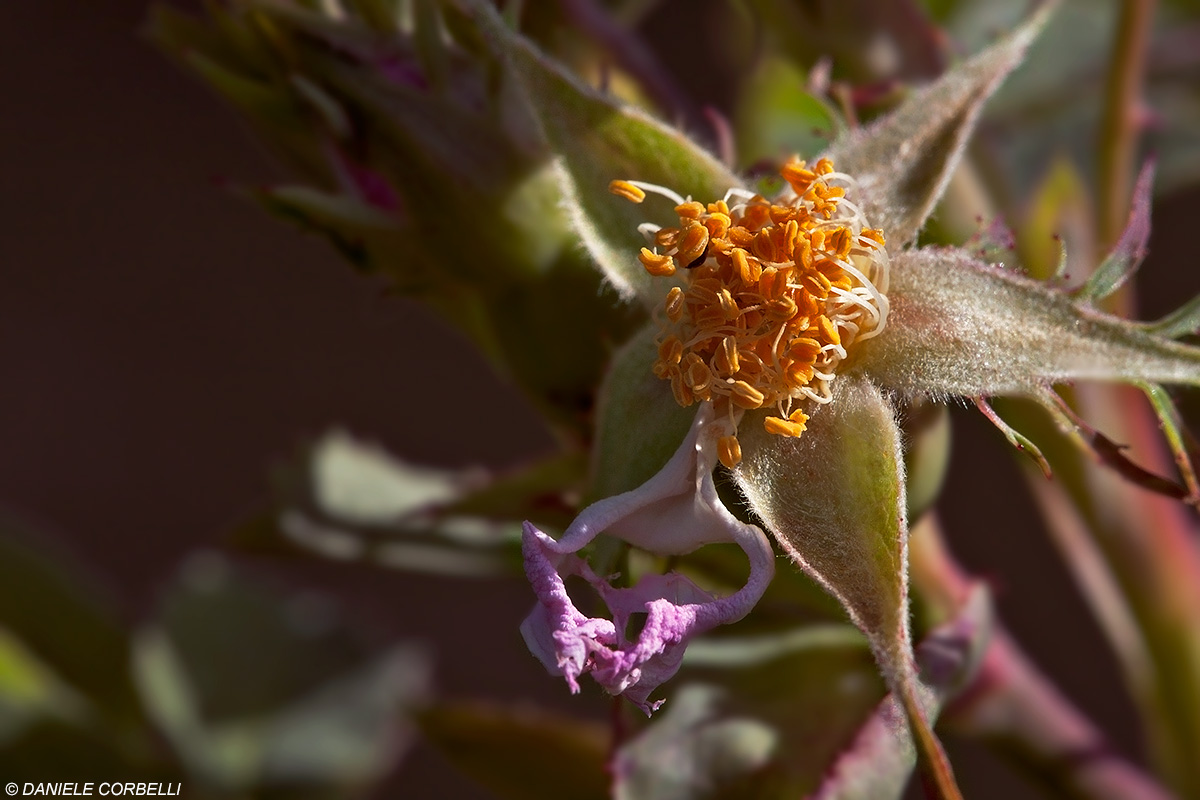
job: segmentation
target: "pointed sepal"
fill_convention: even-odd
[[[908,622],[907,531],[905,485],[900,437],[891,405],[873,384],[860,376],[839,378],[834,384],[833,401],[814,412],[802,437],[786,438],[766,433],[759,418],[746,417],[738,431],[744,459],[734,475],[752,510],[773,533],[796,563],[840,601],[853,621],[867,635],[880,668],[908,716],[915,738],[927,762],[947,786],[943,796],[954,796],[948,764],[932,732],[919,699]]]
[[[876,123],[852,132],[834,143],[825,155],[832,158],[838,169],[855,177],[862,190],[864,214],[871,224],[884,229],[890,246],[900,246],[913,240],[941,196],[973,130],[983,105],[1001,83],[1021,62],[1028,47],[1044,25],[1054,4],[1046,4],[1014,32],[926,87],[916,90],[894,111]]]
[[[1155,336],[1137,324],[1098,311],[1052,286],[977,260],[959,249],[926,248],[895,255],[889,292],[890,312],[885,334],[863,343],[853,370],[860,370],[881,386],[907,394],[972,397],[1002,395],[1037,396],[1047,385],[1075,380],[1095,380],[1200,385],[1200,349]]]

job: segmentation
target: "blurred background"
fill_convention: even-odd
[[[535,412],[450,330],[420,307],[353,273],[325,243],[270,220],[228,185],[273,178],[272,167],[229,111],[138,36],[146,11],[143,1],[5,0],[0,12],[0,377],[0,506],[40,529],[39,543],[69,555],[128,623],[142,622],[196,552],[218,550],[225,530],[264,506],[272,470],[330,427],[342,427],[421,464],[499,468],[548,452],[554,444]],[[993,582],[1001,615],[1049,675],[1113,737],[1115,747],[1140,760],[1137,729],[1110,656],[1032,508],[1014,460],[993,428],[973,411],[955,408],[955,454],[970,453],[970,469],[951,469],[940,507],[954,548],[966,565]],[[439,693],[527,699],[576,714],[606,715],[609,703],[591,686],[575,701],[528,655],[516,629],[533,599],[527,588],[506,580],[462,582],[317,562],[238,556],[243,569],[285,592],[331,599],[373,653],[401,640],[428,641]],[[1141,317],[1156,318],[1199,290],[1192,222],[1200,211],[1200,191],[1176,191],[1156,204],[1149,258],[1141,272]],[[378,796],[489,797],[449,769],[434,750],[419,745]],[[948,744],[967,797],[1024,797],[1025,785],[984,752],[951,738]],[[414,386],[430,376],[457,388],[430,407]],[[669,66],[684,63],[693,40],[660,55]],[[718,79],[696,103],[728,102]],[[666,9],[646,22],[650,28],[671,24]]]

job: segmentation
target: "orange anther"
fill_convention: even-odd
[[[691,391],[684,383],[682,374],[676,371],[671,377],[671,386],[674,397],[678,405],[685,407],[692,405],[695,399]]]
[[[760,202],[752,202],[746,208],[740,221],[741,225],[749,229],[751,232],[756,231],[770,221],[770,205],[764,200]]]
[[[798,307],[794,299],[786,294],[770,303],[767,310],[767,314],[769,318],[780,321],[785,321],[790,319],[797,314]]]
[[[668,293],[664,307],[668,318],[672,322],[678,322],[682,316],[685,304],[685,297],[681,288],[677,286],[673,286]]]
[[[814,271],[805,274],[800,278],[799,283],[808,291],[815,296],[822,298],[827,297],[832,284],[826,276],[820,272]]]
[[[730,397],[734,404],[745,409],[754,409],[762,407],[766,396],[760,391],[742,379],[732,383]]]
[[[671,256],[663,254],[657,254],[646,248],[642,248],[639,255],[639,260],[650,275],[658,277],[667,277],[673,275],[676,270],[675,264]]]
[[[860,234],[860,239],[864,238],[874,242],[881,246],[885,245],[885,241],[882,230],[876,229],[864,228]]]
[[[825,342],[833,344],[840,344],[840,334],[836,326],[827,316],[822,315],[817,318],[817,329]]]
[[[727,232],[727,237],[730,242],[740,248],[746,248],[750,246],[754,240],[754,235],[745,227],[740,225],[729,228],[731,229]]]
[[[626,180],[612,180],[609,185],[609,191],[613,194],[624,198],[634,203],[642,203],[646,196],[645,192],[639,187]]]
[[[788,344],[786,352],[788,357],[796,361],[803,363],[812,363],[820,353],[821,343],[811,338],[803,337],[792,339]]]
[[[731,321],[737,318],[739,314],[739,307],[728,289],[723,287],[718,291],[717,296],[718,302],[723,314],[725,321]]]
[[[682,357],[684,348],[682,343],[676,336],[669,336],[658,345],[658,355],[661,360],[669,364],[679,364]]]
[[[667,248],[674,247],[678,241],[680,234],[679,228],[662,228],[654,234],[655,244],[660,247]]]
[[[722,339],[713,359],[714,365],[718,374],[722,377],[731,377],[740,370],[740,359],[737,340],[732,336],[727,336]]]
[[[693,280],[691,286],[687,292],[689,300],[705,305],[711,305],[717,303],[718,292],[724,287],[718,278],[702,278]]]
[[[685,377],[688,384],[694,393],[698,395],[707,391],[711,384],[713,376],[707,365],[698,359],[689,365],[685,373]]]
[[[743,248],[738,248],[731,251],[731,259],[737,275],[743,283],[749,285],[758,282],[762,274],[761,263],[756,259],[752,259]]]
[[[679,242],[677,256],[680,264],[687,267],[705,254],[709,239],[708,229],[704,225],[697,223],[691,223],[683,232]]]
[[[740,445],[735,435],[722,437],[718,440],[717,447],[718,457],[722,465],[729,469],[733,469],[740,463],[742,456]]]
[[[731,218],[727,215],[719,212],[712,214],[702,222],[709,231],[710,238],[714,239],[724,237],[728,231],[731,223]]]
[[[805,422],[797,422],[776,417],[767,417],[764,421],[764,428],[768,433],[787,437],[799,438],[806,428]]]
[[[705,211],[705,207],[700,202],[690,201],[676,206],[674,210],[682,221],[697,220]]]

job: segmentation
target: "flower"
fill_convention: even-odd
[[[720,462],[732,470],[742,459],[735,430],[744,411],[774,407],[779,414],[762,420],[767,433],[798,439],[810,417],[800,404],[829,404],[835,371],[855,344],[883,333],[887,318],[888,258],[882,231],[868,227],[861,211],[851,200],[856,183],[824,157],[811,168],[795,157],[780,171],[789,188],[772,201],[742,188],[731,188],[723,200],[706,205],[682,198],[666,187],[631,181],[613,181],[609,190],[640,204],[648,190],[674,200],[679,227],[642,226],[654,249],[642,248],[639,259],[651,276],[675,276],[677,262],[686,266],[686,289],[672,285],[663,304],[654,374],[670,381],[674,400],[684,408],[696,402],[711,402],[718,417],[726,418],[726,434],[717,442]]]
[[[721,515],[706,489],[717,461],[730,470],[751,511],[800,567],[832,593],[869,639],[882,672],[908,715],[919,749],[935,763],[945,764],[918,697],[908,620],[906,501],[898,405],[910,398],[971,398],[1015,442],[1026,442],[991,412],[987,399],[1001,394],[1037,400],[1068,433],[1092,433],[1067,411],[1052,387],[1081,378],[1125,382],[1153,391],[1161,383],[1200,385],[1200,351],[1172,340],[1193,327],[1175,318],[1140,324],[1103,313],[1096,305],[1137,267],[1144,244],[1150,173],[1142,175],[1129,232],[1087,283],[1071,291],[983,261],[963,247],[914,247],[915,238],[947,185],[986,99],[1018,64],[1049,13],[1046,7],[1014,33],[907,98],[896,110],[865,128],[850,131],[811,163],[792,161],[781,172],[789,187],[770,201],[665,127],[592,94],[518,42],[509,49],[556,153],[565,206],[575,228],[614,288],[650,309],[654,354],[630,346],[613,370],[631,384],[631,358],[660,385],[654,404],[699,408],[687,438],[663,470],[640,489],[588,507],[557,543],[527,528],[527,565],[540,601],[525,629],[533,651],[575,688],[578,675],[590,670],[609,691],[630,694],[645,709],[646,688],[630,668],[616,678],[607,667],[641,651],[618,633],[630,607],[666,599],[665,577],[651,588],[619,596],[572,556],[600,530],[655,553],[679,553],[706,543],[697,514],[649,514],[684,451],[696,454],[687,495],[673,493],[671,505]],[[653,390],[610,379],[603,398],[600,447],[636,458],[655,435],[662,416],[647,412],[645,422],[620,416],[629,428],[614,433],[606,418],[634,397],[644,403]],[[595,194],[604,186],[655,215],[647,194],[668,198],[675,218],[628,223],[648,238],[648,247],[629,246],[622,215],[601,208]],[[614,607],[614,624],[586,619],[563,597],[561,575],[582,574]],[[679,650],[702,626],[683,624],[681,636],[651,636],[658,648],[640,679],[656,685],[673,673]],[[647,174],[611,173],[598,182],[600,169],[633,162],[644,166]],[[638,161],[630,142],[655,142],[663,151]],[[570,103],[588,110],[580,123],[560,110]],[[742,602],[760,592],[753,581],[732,597]],[[1177,449],[1189,488],[1196,492],[1186,455]],[[676,608],[691,607],[695,598],[689,586]]]

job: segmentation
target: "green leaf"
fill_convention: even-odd
[[[1200,295],[1194,297],[1177,309],[1159,320],[1144,326],[1147,332],[1156,336],[1173,339],[1195,334],[1200,331]]]
[[[609,734],[603,725],[563,717],[525,707],[510,707],[481,703],[454,702],[437,704],[419,714],[417,720],[425,737],[457,767],[500,797],[518,800],[558,800],[567,797],[583,800],[600,800],[609,797],[606,764]]]
[[[508,27],[490,5],[475,0],[469,5],[482,31],[510,60],[553,153],[553,164],[571,224],[606,277],[624,298],[636,297],[648,304],[654,304],[662,294],[661,283],[653,284],[636,257],[645,242],[636,227],[651,215],[665,224],[672,220],[671,203],[655,197],[643,208],[608,194],[607,187],[613,179],[631,179],[664,185],[683,195],[712,202],[723,197],[728,189],[741,183],[726,167],[679,132],[631,106],[627,106],[587,86]]]
[[[381,653],[364,645],[357,634],[342,624],[330,600],[314,595],[276,595],[240,576],[216,556],[192,558],[168,596],[158,619],[137,636],[136,663],[140,691],[157,723],[192,772],[207,783],[231,789],[302,784],[315,791],[323,787],[340,787],[342,791],[378,778],[391,766],[405,735],[404,711],[427,691],[428,661],[419,649],[400,645]],[[341,796],[345,794],[318,792],[318,796]]]
[[[865,637],[853,627],[842,623],[811,625],[766,635],[709,637],[692,643],[685,656],[683,674],[690,682],[671,694],[662,716],[619,751],[616,761],[616,796],[625,800],[716,797],[781,798],[808,796],[885,692]]]
[[[233,541],[242,548],[258,551],[311,554],[335,560],[364,562],[389,568],[465,577],[520,573],[520,521],[528,519],[549,526],[565,526],[575,515],[572,493],[579,491],[585,467],[583,453],[567,452],[495,476],[482,469],[448,470],[412,465],[343,432],[333,430],[320,440],[299,464],[281,472],[275,509],[236,529]]]
[[[906,394],[925,393],[944,396],[1036,395],[1045,385],[1074,380],[1099,380],[1200,385],[1200,350],[1152,335],[1137,324],[1096,311],[1048,285],[978,261],[962,250],[928,248],[896,255],[888,295],[891,308],[885,333],[861,345],[859,361],[852,367],[883,386]]]
[[[922,398],[917,398],[900,414],[905,442],[905,471],[907,478],[907,515],[910,520],[914,520],[934,505],[940,493],[950,462],[952,430],[948,411],[945,405],[937,404]]]
[[[113,599],[102,592],[92,577],[78,568],[67,555],[32,546],[34,541],[46,542],[45,535],[39,536],[17,518],[0,509],[0,631],[5,631],[26,651],[68,686],[81,693],[108,717],[108,724],[116,728],[139,724],[142,716],[130,673],[130,638],[115,609]]]
[[[899,437],[890,406],[873,386],[860,378],[839,378],[834,401],[814,412],[804,435],[795,439],[766,434],[758,418],[746,417],[739,430],[744,460],[734,474],[753,511],[777,537],[794,561],[840,600],[854,622],[870,637],[886,671],[894,675],[908,655],[907,596],[903,468]]]
[[[1145,257],[1150,234],[1151,189],[1154,177],[1153,162],[1148,162],[1142,169],[1134,189],[1128,223],[1110,255],[1100,264],[1075,295],[1082,301],[1093,304],[1111,295],[1133,276]]]
[[[1053,4],[1048,3],[1017,30],[931,84],[912,93],[896,110],[869,127],[853,131],[833,144],[825,155],[833,159],[837,169],[854,177],[859,183],[860,204],[870,225],[882,228],[891,248],[899,247],[914,239],[945,188],[971,134],[983,105],[1007,75],[1020,64],[1025,52],[1047,20]]]

